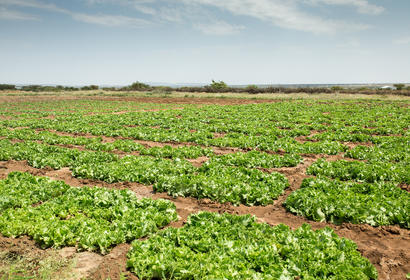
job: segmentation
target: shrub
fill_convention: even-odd
[[[204,87],[208,89],[209,89],[213,92],[224,92],[228,90],[229,88],[227,84],[225,82],[221,81],[218,82],[214,80],[213,79],[210,85]]]
[[[151,86],[148,85],[144,83],[140,82],[136,81],[138,82],[135,82],[128,87],[129,90],[137,90],[135,91],[142,90],[147,90],[151,89]]]
[[[395,90],[401,90],[405,88],[405,85],[400,83],[401,84],[396,84],[392,85],[397,89]]]
[[[260,92],[258,86],[254,85],[249,85],[245,88],[246,92],[253,94],[259,93]]]
[[[16,89],[15,85],[7,84],[0,84],[0,90],[14,90]]]

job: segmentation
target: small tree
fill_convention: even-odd
[[[245,89],[245,91],[251,94],[253,94],[258,93],[259,89],[258,86],[254,85],[248,85]]]
[[[401,84],[396,84],[392,85],[397,89],[395,90],[400,90],[404,89],[405,85],[400,83]]]
[[[147,90],[152,88],[148,85],[144,83],[140,82],[136,81],[138,82],[135,82],[128,87],[131,90],[137,90],[135,91],[142,90]]]
[[[227,84],[225,82],[221,81],[218,82],[214,80],[211,81],[213,82],[209,85],[209,89],[210,88],[215,91],[224,91],[228,89],[229,88]]]

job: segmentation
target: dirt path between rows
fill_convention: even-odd
[[[315,230],[327,226],[331,227],[339,236],[351,239],[357,243],[359,251],[375,265],[379,273],[379,280],[394,280],[405,279],[406,273],[410,272],[410,232],[397,226],[377,227],[366,225],[356,225],[347,223],[340,225],[335,225],[327,223],[313,222],[301,217],[296,216],[286,211],[282,204],[290,193],[299,188],[303,179],[309,177],[305,173],[306,168],[320,156],[305,158],[304,163],[292,168],[273,169],[286,175],[291,185],[273,205],[248,207],[244,206],[233,206],[229,203],[222,204],[206,199],[199,200],[192,198],[173,198],[164,193],[154,193],[152,187],[134,183],[126,182],[110,184],[103,182],[92,180],[74,178],[67,167],[60,170],[38,169],[31,167],[25,162],[16,161],[0,162],[0,179],[4,179],[10,171],[23,171],[39,176],[45,176],[64,181],[70,185],[80,187],[86,185],[93,185],[107,188],[124,189],[129,189],[135,192],[138,197],[146,197],[167,199],[175,203],[180,220],[169,225],[175,227],[182,227],[189,214],[201,211],[207,211],[236,214],[254,214],[260,222],[265,222],[271,225],[276,225],[283,223],[294,229],[305,223],[310,224]],[[77,253],[73,248],[60,250],[62,253],[71,252],[68,256],[74,256],[80,260],[76,268],[81,275],[94,279],[120,279],[120,275],[136,280],[135,276],[126,271],[126,255],[129,249],[130,244],[122,244],[115,247],[108,255],[102,256],[98,254],[89,252]],[[32,241],[25,237],[5,241],[5,237],[0,237],[0,247],[3,251],[5,244],[12,242],[18,247],[24,248],[28,246],[32,250],[39,250]],[[326,157],[330,159],[337,159],[341,155]]]

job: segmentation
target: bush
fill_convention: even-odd
[[[339,86],[332,86],[331,89],[333,91],[340,91],[344,89],[343,87]]]
[[[204,87],[209,89],[213,92],[225,92],[230,89],[229,88],[227,84],[225,82],[221,81],[217,82],[217,81],[212,80],[212,83],[209,85]]]
[[[249,85],[245,88],[246,92],[253,94],[259,93],[260,92],[258,86],[254,85]]]
[[[392,85],[397,89],[395,90],[400,90],[404,89],[405,85],[400,83],[401,84],[396,84]]]
[[[0,90],[14,90],[16,89],[15,85],[7,84],[0,84]]]
[[[128,87],[128,90],[137,90],[135,91],[143,90],[147,90],[151,89],[151,86],[148,85],[144,83],[140,82],[136,81],[138,82],[135,82]]]
[[[99,86],[95,85],[88,85],[90,86],[85,86],[81,87],[81,90],[98,90],[99,88]]]

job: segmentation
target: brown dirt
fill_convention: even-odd
[[[234,98],[215,98],[197,97],[199,98],[191,97],[171,97],[167,98],[149,97],[131,97],[127,96],[121,97],[97,96],[73,96],[68,95],[64,96],[58,95],[59,96],[47,95],[38,95],[34,96],[0,96],[0,103],[5,102],[41,102],[53,100],[53,101],[60,100],[92,100],[115,101],[128,101],[144,103],[173,104],[206,104],[229,105],[252,104],[278,102],[281,100],[269,99],[256,99]]]
[[[202,157],[201,157],[194,159],[187,159],[187,161],[189,161],[193,166],[197,167],[201,167],[203,163],[204,163],[209,160],[209,158],[205,156]]]

